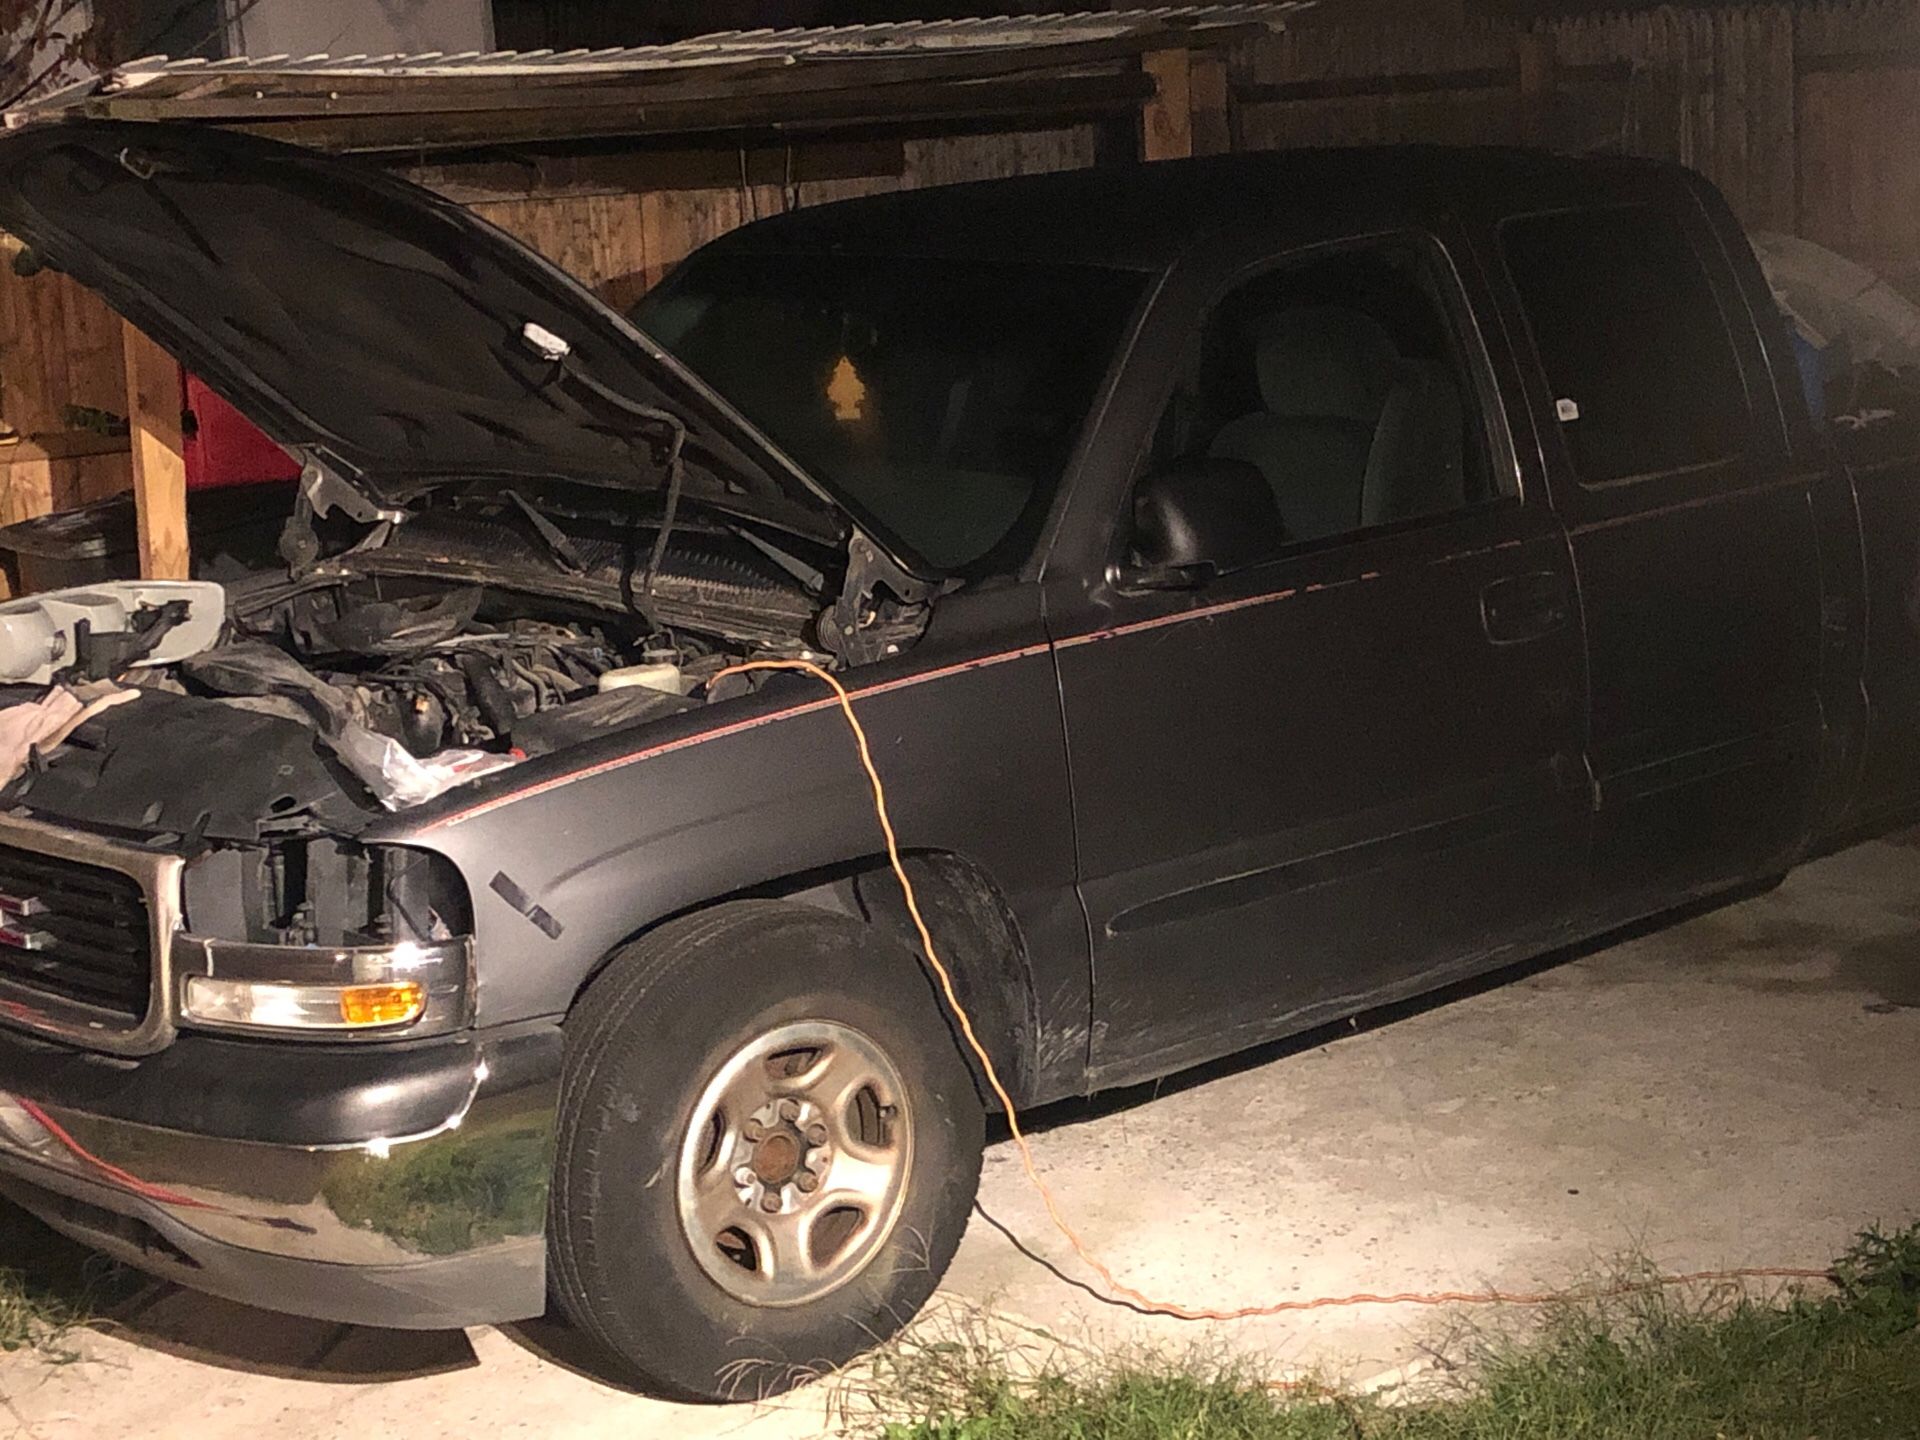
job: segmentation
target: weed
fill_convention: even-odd
[[[1456,1440],[1726,1440],[1805,1440],[1809,1437],[1920,1437],[1920,1226],[1889,1234],[1869,1230],[1833,1265],[1831,1290],[1761,1294],[1729,1285],[1678,1291],[1653,1285],[1606,1299],[1563,1302],[1529,1324],[1476,1332],[1446,1391],[1394,1406],[1319,1386],[1277,1389],[1238,1369],[1140,1355],[1049,1363],[1028,1376],[1016,1373],[979,1340],[927,1354],[896,1350],[877,1412],[889,1440]]]

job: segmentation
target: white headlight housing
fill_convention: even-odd
[[[428,943],[408,941],[369,947],[308,947],[232,942],[183,934],[177,936],[173,952],[180,1024],[198,1028],[339,1038],[445,1033],[468,1024],[469,943],[464,940]]]

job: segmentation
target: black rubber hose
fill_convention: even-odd
[[[475,704],[488,725],[500,739],[510,739],[518,717],[510,697],[495,677],[484,655],[471,651],[464,651],[458,655],[458,665],[468,683]]]

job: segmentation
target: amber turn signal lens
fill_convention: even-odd
[[[341,1018],[347,1025],[360,1026],[396,1024],[413,1020],[425,1009],[425,989],[417,982],[408,982],[351,986],[340,991],[339,1000]]]

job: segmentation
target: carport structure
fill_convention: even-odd
[[[485,214],[625,306],[697,244],[761,213],[884,189],[1130,158],[1169,158],[1230,148],[1226,49],[1279,30],[1311,0],[723,33],[663,45],[592,51],[136,60],[8,112],[9,127],[68,117],[220,125],[327,151],[362,154]],[[105,365],[122,358],[142,575],[161,579],[187,575],[186,469],[177,363],[130,324]],[[76,291],[62,300],[80,308],[98,303]]]

